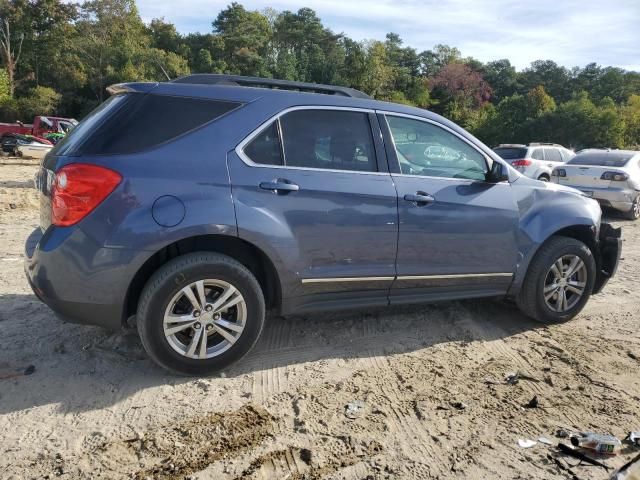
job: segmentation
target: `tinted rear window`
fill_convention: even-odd
[[[506,160],[518,159],[522,159],[526,157],[527,149],[525,148],[512,148],[501,147],[497,148],[493,148],[494,152],[498,154],[502,158]]]
[[[605,152],[585,152],[577,155],[568,161],[567,164],[572,165],[604,166],[617,167],[624,167],[630,159],[635,155],[631,153]]]
[[[66,139],[59,143],[53,154],[62,155],[100,155],[133,153],[145,150],[159,145],[207,123],[238,107],[240,103],[184,97],[133,93],[112,97],[101,105],[73,129]]]

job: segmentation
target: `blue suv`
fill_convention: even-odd
[[[621,232],[602,222],[599,204],[572,189],[523,177],[489,148],[452,122],[422,109],[378,101],[349,88],[226,75],[192,75],[165,83],[132,83],[110,86],[110,99],[98,107],[46,156],[36,179],[41,199],[40,225],[26,241],[25,271],[35,294],[65,320],[118,329],[134,318],[144,347],[153,361],[174,372],[199,375],[219,370],[245,355],[260,337],[267,309],[284,316],[333,309],[378,307],[430,301],[500,296],[514,299],[526,315],[543,322],[566,321],[580,312],[591,294],[599,292],[614,273],[620,257]]]

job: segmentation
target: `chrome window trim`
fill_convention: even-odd
[[[380,276],[378,277],[341,277],[319,278],[307,278],[301,279],[301,283],[305,284],[320,283],[347,282],[374,281],[391,281],[396,278],[392,276]]]
[[[513,277],[514,273],[504,272],[497,272],[493,273],[482,273],[460,274],[446,274],[424,275],[391,276],[353,277],[340,277],[318,278],[305,278],[301,279],[301,283],[305,284],[322,283],[355,282],[373,281],[410,280],[427,280],[450,279],[476,278],[495,277]]]
[[[235,152],[239,157],[247,166],[260,168],[298,170],[305,171],[325,172],[344,173],[374,175],[390,175],[389,172],[383,172],[377,171],[373,172],[353,170],[333,169],[279,165],[258,164],[252,161],[244,152],[244,148],[257,136],[266,128],[276,121],[280,124],[280,118],[284,115],[293,111],[308,110],[324,110],[347,111],[371,114],[375,114],[375,110],[355,107],[330,106],[320,105],[309,105],[305,106],[299,106],[289,107],[277,113],[261,124],[239,143],[235,148]],[[282,136],[282,129],[278,126],[281,148],[284,162],[284,146]],[[376,165],[378,163],[376,157]]]
[[[384,115],[384,117],[394,151],[398,151],[386,116],[393,116],[406,118],[431,124],[452,134],[476,151],[484,158],[487,171],[490,171],[491,165],[494,160],[463,136],[454,130],[434,120],[414,115],[382,110],[376,110],[376,113]],[[483,180],[477,180],[460,178],[420,175],[415,175],[399,173],[391,173],[392,176],[412,177],[447,180],[459,182],[466,181],[470,183],[487,182]],[[493,183],[494,185],[503,184],[509,184],[508,180],[503,182]],[[401,171],[399,164],[398,167]]]

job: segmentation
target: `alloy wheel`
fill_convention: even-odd
[[[218,356],[233,346],[243,333],[247,318],[247,308],[246,303],[240,291],[228,282],[217,279],[204,279],[189,284],[176,293],[169,302],[164,314],[163,325],[165,338],[174,350],[181,355],[190,358],[203,360]]]
[[[557,313],[563,313],[573,308],[584,295],[587,283],[587,268],[583,260],[577,255],[569,254],[571,255],[564,255],[556,260],[549,269],[545,278],[544,289],[544,296],[545,302],[548,308]]]

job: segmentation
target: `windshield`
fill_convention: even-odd
[[[580,153],[567,162],[568,165],[602,166],[615,167],[622,167],[626,165],[635,154],[636,153],[622,152],[606,152],[590,152]]]
[[[526,157],[527,150],[526,148],[510,147],[498,147],[493,149],[495,153],[496,153],[502,158],[506,160],[518,159],[522,159]]]

